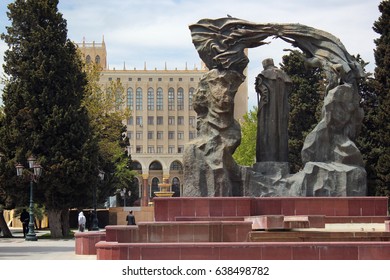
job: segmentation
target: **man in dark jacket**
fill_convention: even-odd
[[[30,215],[29,214],[26,210],[27,209],[23,209],[23,210],[20,216],[20,220],[23,226],[23,234],[25,238],[28,232],[28,228]]]
[[[126,218],[127,224],[128,225],[136,225],[135,218],[133,214],[133,211],[129,211],[129,213]]]

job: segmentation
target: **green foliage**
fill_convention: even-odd
[[[128,139],[125,135],[127,127],[123,125],[122,120],[127,119],[130,113],[125,103],[126,99],[125,93],[121,82],[113,82],[105,89],[99,84],[100,70],[96,64],[89,64],[84,66],[88,80],[87,89],[83,104],[88,111],[94,136],[98,142],[99,150],[99,168],[105,172],[105,178],[102,184],[99,184],[97,200],[104,203],[108,196],[114,195],[117,189],[131,189],[134,194],[136,190],[133,184],[134,173],[131,169],[131,158],[127,153]]]
[[[18,0],[8,5],[8,14],[11,24],[1,37],[8,45],[4,59],[4,70],[8,79],[4,88],[3,98],[5,115],[0,132],[0,146],[6,158],[1,167],[2,185],[6,192],[9,203],[25,205],[27,200],[27,182],[17,179],[14,165],[18,162],[26,165],[26,157],[32,154],[36,155],[44,170],[43,175],[34,191],[34,201],[45,205],[47,209],[63,209],[80,206],[92,196],[89,190],[90,185],[97,181],[97,144],[92,136],[87,111],[82,105],[86,83],[86,79],[75,45],[67,39],[66,21],[58,11],[56,0]]]
[[[385,0],[380,3],[379,8],[381,15],[374,23],[373,30],[381,36],[374,40],[376,47],[374,54],[376,64],[375,73],[375,78],[373,82],[374,90],[378,100],[378,105],[372,115],[373,120],[371,129],[372,137],[371,147],[376,153],[372,156],[376,159],[371,166],[375,170],[376,176],[376,187],[375,194],[380,195],[390,195],[390,189],[390,108],[390,24],[390,1]]]
[[[241,131],[242,135],[241,142],[240,146],[238,147],[233,155],[233,157],[238,164],[245,166],[251,166],[255,163],[256,159],[256,150],[257,128],[257,111],[259,110],[255,107],[243,116],[244,120],[241,124]]]
[[[280,68],[292,79],[292,92],[289,97],[289,103],[290,107],[288,133],[289,133],[289,160],[291,173],[295,173],[302,168],[301,152],[305,138],[310,131],[315,127],[319,120],[319,113],[323,103],[323,99],[324,85],[321,70],[317,68],[306,68],[304,62],[298,53],[292,52],[288,55],[283,56],[283,60]]]

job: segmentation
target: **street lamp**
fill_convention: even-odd
[[[97,200],[96,195],[97,197],[97,191],[96,184],[95,184],[93,196],[93,201],[94,207],[93,216],[92,231],[97,231],[99,230],[98,221],[97,212],[96,207],[97,209]],[[101,182],[104,180],[105,172],[104,172],[100,170],[98,176]]]
[[[37,241],[37,237],[34,230],[34,223],[33,202],[33,183],[38,181],[38,180],[42,173],[42,168],[40,164],[36,163],[36,159],[34,156],[30,156],[27,160],[29,165],[29,169],[33,169],[33,172],[29,172],[30,178],[30,195],[29,216],[29,226],[28,224],[29,229],[25,239],[27,241]],[[24,165],[20,164],[20,163],[16,165],[17,176],[23,176]]]
[[[128,197],[131,197],[131,193],[132,194],[130,190],[126,193],[126,188],[123,188],[120,192],[121,197],[123,198],[124,204],[123,211],[125,211],[126,203],[126,194],[128,194]]]
[[[125,197],[126,199],[126,190],[124,187],[120,192],[121,197],[122,197],[124,202],[123,211],[125,211],[126,202]]]

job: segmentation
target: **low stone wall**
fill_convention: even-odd
[[[96,243],[106,240],[106,236],[105,232],[97,231],[93,232],[89,231],[90,232],[79,232],[75,233],[75,253],[78,255],[95,255],[97,254],[96,247]]]
[[[196,218],[203,217],[222,217],[272,215],[286,215],[286,216],[299,215],[349,216],[387,216],[388,212],[388,197],[260,197],[256,198],[242,197],[178,197],[176,198],[154,198],[155,216],[155,221],[174,221],[183,217],[192,217]]]
[[[252,228],[252,222],[238,221],[193,221],[189,222],[163,222],[141,223],[136,226],[106,226],[106,242],[132,243],[168,243],[191,242],[243,242],[248,241],[248,235]]]
[[[135,207],[137,208],[126,207],[125,209],[122,207],[110,208],[109,215],[109,225],[125,225],[127,224],[126,220],[126,216],[128,215],[129,210],[133,210],[134,215],[137,223],[142,222],[149,222],[154,221],[154,209],[153,205],[148,207]]]
[[[390,260],[390,242],[303,242],[268,242],[262,243],[252,242],[190,243],[128,243],[106,242],[100,242],[96,244],[98,260]]]

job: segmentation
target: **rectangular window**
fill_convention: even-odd
[[[132,116],[130,117],[129,118],[127,122],[128,125],[133,125],[133,117]]]
[[[141,78],[137,78],[137,81],[141,81]]]
[[[132,78],[128,78],[128,81],[132,81]]]
[[[178,116],[178,117],[177,121],[178,125],[184,125],[184,116]]]
[[[142,116],[137,116],[136,119],[136,125],[139,125],[141,128],[143,124],[142,121]]]
[[[173,80],[173,78],[168,79],[172,82]]]
[[[128,137],[130,141],[132,138],[132,132],[131,131],[127,131],[127,139]]]
[[[196,121],[195,117],[194,116],[190,116],[189,119],[189,124],[191,127],[195,127]]]
[[[180,154],[184,152],[184,146],[178,146],[178,153]]]
[[[163,125],[163,116],[157,116],[157,125]]]
[[[148,116],[148,125],[154,125],[154,116]]]
[[[158,81],[161,82],[162,80],[162,78],[158,78]]]
[[[157,152],[158,154],[162,154],[163,152],[163,146],[157,146]]]
[[[163,139],[163,131],[157,131],[157,139]]]
[[[153,131],[148,131],[148,138],[149,140],[153,139],[154,134]]]
[[[179,78],[179,81],[182,81],[182,78]]]
[[[183,131],[179,131],[178,133],[177,131],[177,139],[181,140],[184,139],[184,132]]]
[[[142,140],[142,132],[138,131],[136,133],[136,139],[138,140]]]
[[[173,131],[169,131],[168,134],[168,139],[174,139],[175,132]]]
[[[171,154],[175,153],[175,147],[173,146],[168,146],[168,153]]]
[[[136,153],[142,153],[142,146],[137,145],[136,148]]]
[[[149,78],[149,82],[152,82],[153,80],[153,78]]]
[[[168,124],[170,125],[174,125],[175,123],[175,117],[173,116],[169,116],[168,119]]]
[[[194,139],[196,134],[195,131],[189,131],[189,139]]]
[[[154,146],[148,146],[148,153],[150,154],[155,153],[154,148]]]

